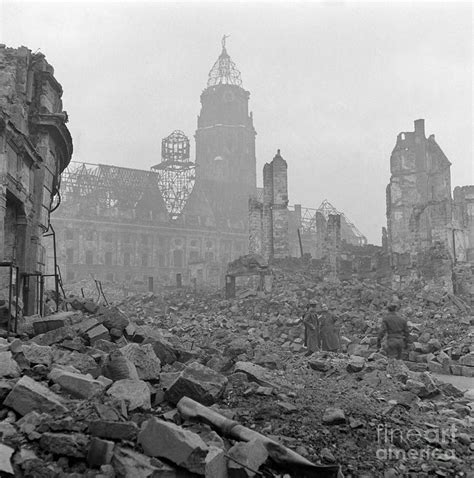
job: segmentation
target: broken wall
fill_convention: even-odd
[[[70,161],[72,153],[72,140],[66,125],[67,115],[62,109],[62,88],[54,76],[54,70],[41,53],[33,54],[26,46],[15,49],[0,44],[0,260],[19,266],[20,276],[17,287],[22,293],[27,314],[35,312],[36,291],[34,274],[44,274],[44,259],[43,233],[48,229],[50,212],[53,206],[53,200],[59,189],[59,175]],[[5,279],[0,288],[5,295]]]
[[[387,240],[396,282],[402,282],[421,275],[443,287],[451,288],[451,272],[453,256],[452,231],[452,209],[450,168],[451,164],[435,140],[434,135],[425,137],[424,119],[415,120],[415,127],[413,132],[400,133],[390,159],[391,177],[387,190]]]
[[[474,185],[455,187],[453,194],[453,233],[454,247],[456,254],[456,260],[460,262],[469,262],[474,263]]]
[[[279,149],[271,163],[265,164],[263,171],[263,198],[261,202],[254,198],[249,201],[249,246],[250,252],[261,255],[268,261],[274,259],[281,259],[289,256],[290,252],[289,233],[288,187],[287,178],[287,162],[281,157]]]

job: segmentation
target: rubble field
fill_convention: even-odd
[[[104,286],[109,305],[100,304],[77,293],[67,299],[69,310],[42,317],[28,317],[20,321],[17,335],[0,337],[0,434],[0,475],[5,476],[44,477],[180,477],[205,476],[209,478],[244,477],[474,477],[474,389],[462,390],[436,379],[431,372],[468,376],[474,369],[474,326],[470,308],[456,297],[427,290],[421,286],[398,292],[371,281],[325,282],[315,277],[311,271],[275,269],[271,293],[239,288],[237,299],[225,300],[221,291],[174,289],[126,296]],[[336,315],[343,347],[340,353],[319,352],[307,357],[301,318],[310,298],[326,304]],[[412,334],[411,349],[404,361],[389,360],[376,349],[376,332],[388,301],[399,300],[400,312],[408,317]]]

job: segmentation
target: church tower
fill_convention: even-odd
[[[201,95],[201,111],[198,117],[198,127],[195,135],[196,143],[196,184],[200,185],[214,212],[217,222],[224,226],[235,228],[247,228],[248,214],[248,198],[256,193],[256,177],[255,132],[252,115],[248,110],[249,92],[242,88],[241,75],[227,52],[225,43],[226,35],[222,40],[222,51],[210,72],[206,88]]]

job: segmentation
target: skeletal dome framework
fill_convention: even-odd
[[[242,86],[241,74],[234,63],[231,59],[226,50],[225,43],[228,36],[224,35],[222,39],[222,51],[220,55],[210,71],[207,86],[228,85]]]

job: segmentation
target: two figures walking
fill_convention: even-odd
[[[330,351],[335,352],[339,350],[340,346],[339,333],[336,326],[334,315],[330,312],[325,304],[318,307],[318,302],[312,299],[309,304],[309,308],[303,319],[305,327],[305,344],[308,350],[307,356],[319,350]]]

